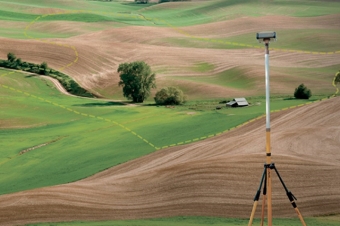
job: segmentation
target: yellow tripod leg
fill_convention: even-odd
[[[261,179],[259,187],[254,198],[254,202],[248,225],[249,226],[251,226],[253,222],[254,217],[258,203],[259,197],[260,199],[261,190],[264,180],[265,182],[265,178],[267,167],[267,166],[266,164],[261,178]]]
[[[294,208],[303,226],[306,226],[306,224],[298,208],[297,207],[297,206]]]
[[[250,218],[248,225],[248,226],[252,226],[253,221],[256,210],[258,203],[258,201],[254,201],[253,207]]]

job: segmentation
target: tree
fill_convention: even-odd
[[[311,90],[307,88],[304,84],[300,84],[295,90],[294,95],[295,98],[300,99],[309,99],[312,95]]]
[[[174,87],[166,87],[157,92],[154,98],[156,103],[156,104],[165,105],[176,105],[183,104],[185,101],[185,97],[183,93],[183,91],[178,88]]]
[[[10,52],[7,54],[7,57],[8,61],[13,62],[16,58],[15,54]]]
[[[48,74],[47,69],[48,71],[48,66],[46,62],[42,62],[44,63],[41,63],[39,73],[45,75],[47,75]]]
[[[117,71],[120,73],[120,77],[119,86],[123,86],[123,94],[126,98],[131,100],[136,103],[142,103],[150,94],[151,88],[156,88],[155,79],[155,74],[151,70],[149,65],[142,61],[136,61],[136,62],[120,64]]]
[[[340,83],[340,70],[336,73],[334,81],[336,85],[337,84]]]

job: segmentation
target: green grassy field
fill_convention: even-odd
[[[234,226],[247,225],[249,220],[247,219],[237,219],[223,218],[201,217],[176,217],[174,218],[155,219],[141,220],[112,221],[90,222],[77,222],[55,223],[29,224],[26,226],[56,226],[69,225],[76,226],[80,225],[93,226],[112,226],[110,225],[119,226],[200,226],[204,225],[225,226]],[[339,224],[339,216],[332,216],[329,217],[305,218],[306,225],[319,226],[335,226]],[[273,225],[278,226],[299,226],[302,224],[296,216],[296,219],[273,219]],[[255,219],[252,225],[260,225],[260,219]]]
[[[127,107],[117,103],[89,99],[69,97],[61,94],[47,81],[17,72],[10,75],[0,77],[0,81],[3,86],[0,90],[2,98],[0,115],[2,119],[0,134],[2,138],[0,142],[2,147],[6,147],[2,152],[0,159],[0,171],[2,175],[0,179],[0,194],[10,193],[23,190],[69,182],[87,177],[105,169],[152,152],[159,148],[193,142],[225,131],[263,114],[265,106],[263,97],[248,99],[255,105],[247,108],[214,110],[219,100],[205,102],[199,101],[192,101],[181,107],[171,108],[152,106]],[[272,99],[272,110],[279,109],[313,101],[299,100],[284,100],[284,96]],[[39,147],[21,155],[18,153],[33,147]],[[5,74],[6,70],[0,70],[0,74]],[[43,143],[48,145],[40,147]],[[200,130],[195,129],[200,125]]]

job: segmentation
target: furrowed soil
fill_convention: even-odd
[[[77,182],[56,186],[31,190],[0,196],[0,225],[10,225],[34,222],[43,222],[87,220],[132,219],[195,215],[248,218],[252,208],[253,198],[259,185],[265,159],[265,120],[263,118],[228,133],[192,144],[165,149],[135,160],[109,169],[86,179]],[[340,123],[338,119],[340,108],[340,99],[338,97],[297,108],[272,114],[272,159],[287,186],[298,199],[297,204],[303,216],[327,215],[340,212],[340,159],[339,155],[340,137]],[[283,188],[273,170],[273,217],[296,217]],[[261,208],[259,203],[258,216]]]
[[[24,61],[39,63],[46,61],[50,67],[59,70],[77,59],[77,62],[65,68],[64,72],[72,77],[84,87],[100,95],[113,95],[119,93],[121,89],[118,85],[119,76],[117,70],[120,63],[142,60],[147,62],[156,73],[158,87],[163,87],[169,84],[189,89],[188,97],[205,96],[216,98],[223,96],[227,93],[230,97],[242,95],[243,96],[258,95],[263,88],[262,83],[257,82],[253,89],[242,89],[236,90],[231,87],[226,87],[207,84],[197,90],[194,89],[200,84],[192,81],[185,81],[168,76],[203,76],[221,73],[232,68],[242,67],[251,68],[248,74],[256,80],[263,81],[263,49],[247,48],[226,49],[210,48],[211,40],[197,44],[203,48],[175,45],[167,40],[172,39],[186,39],[196,42],[189,35],[199,38],[219,39],[228,38],[261,30],[269,30],[302,29],[339,29],[340,15],[329,15],[316,18],[296,18],[285,16],[267,16],[256,18],[246,17],[225,21],[180,28],[181,32],[176,28],[166,27],[132,26],[115,27],[113,22],[94,23],[88,24],[81,22],[35,22],[27,32],[29,36],[31,31],[63,34],[73,36],[68,38],[54,38],[37,40],[0,38],[1,43],[0,50],[0,58],[5,59],[8,52],[13,52]],[[271,54],[271,67],[290,68],[319,68],[338,65],[338,54],[309,54],[300,52],[273,50]],[[273,90],[280,94],[292,93],[295,87],[281,79],[276,78],[283,75],[273,69],[271,74]],[[321,89],[324,93],[332,89],[331,81],[311,80],[308,88]],[[214,66],[212,70],[205,72],[196,72],[192,70],[194,64],[205,62]],[[13,27],[18,26],[24,28],[24,23],[5,22],[3,26]],[[253,46],[260,46],[254,38]],[[322,37],[325,41],[333,37]],[[275,42],[271,45],[275,50]],[[332,49],[329,51],[336,51],[339,49]],[[292,74],[283,74],[287,77]]]

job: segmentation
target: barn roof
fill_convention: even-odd
[[[249,104],[245,98],[236,98],[232,100],[236,102],[237,102],[238,106],[248,106]]]

